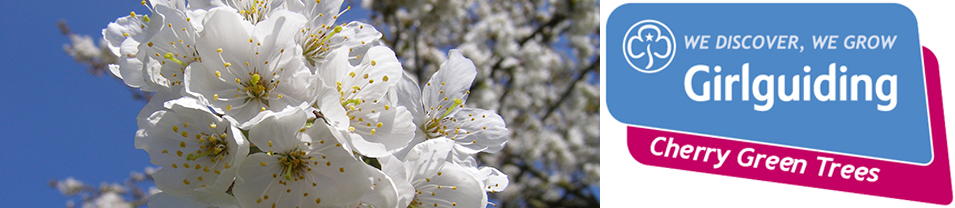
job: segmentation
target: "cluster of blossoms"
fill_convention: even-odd
[[[108,48],[117,59],[108,69],[128,86],[155,93],[139,115],[135,146],[148,152],[152,163],[162,168],[151,175],[161,193],[151,196],[148,205],[154,207],[487,207],[487,192],[501,192],[508,184],[508,176],[492,167],[479,167],[474,157],[479,152],[495,153],[503,149],[508,133],[503,118],[494,111],[464,107],[477,72],[473,63],[455,50],[451,50],[446,60],[427,82],[420,85],[404,71],[394,51],[380,42],[382,35],[371,25],[359,22],[336,23],[339,16],[350,8],[341,9],[342,0],[192,0],[154,0],[141,2],[151,11],[150,15],[129,14],[111,23],[102,31]]]

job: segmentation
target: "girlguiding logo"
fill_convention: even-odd
[[[671,30],[664,24],[655,20],[643,20],[631,26],[624,37],[623,48],[624,55],[630,66],[639,71],[645,73],[654,73],[662,70],[668,66],[674,57],[676,50],[676,45],[675,38]],[[638,28],[633,34],[634,28]],[[665,53],[658,53],[665,50]]]

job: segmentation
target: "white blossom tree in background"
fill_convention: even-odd
[[[284,128],[302,128],[279,125],[308,118],[322,118],[329,128],[291,133],[276,133],[295,140],[317,141],[332,134],[355,138],[343,146],[365,159],[364,163],[379,165],[364,171],[369,178],[396,178],[390,189],[416,193],[395,198],[350,196],[364,205],[391,203],[409,204],[413,207],[427,207],[455,199],[462,204],[481,204],[480,199],[417,193],[423,190],[438,191],[426,185],[444,173],[445,177],[465,174],[485,176],[474,183],[457,181],[462,189],[479,184],[502,184],[508,188],[478,187],[477,193],[487,191],[486,200],[497,207],[599,207],[599,81],[599,0],[466,0],[456,1],[434,0],[354,1],[348,0],[341,8],[352,4],[370,12],[369,23],[350,23],[346,20],[337,20],[342,29],[327,27],[312,34],[334,34],[359,27],[375,27],[381,33],[380,42],[335,44],[339,39],[309,39],[311,33],[291,38],[305,50],[303,60],[291,61],[309,66],[314,74],[322,74],[320,67],[350,68],[377,64],[358,58],[367,51],[391,50],[406,73],[390,76],[403,80],[380,99],[397,100],[394,105],[407,110],[409,119],[414,120],[415,136],[408,141],[391,144],[375,139],[383,136],[402,137],[411,133],[397,130],[376,133],[354,128],[347,120],[324,119],[333,117],[331,107],[341,107],[371,99],[367,93],[343,94],[343,104],[318,101],[311,104],[323,112],[287,111],[275,107],[256,117],[246,115],[234,125],[247,131],[248,141],[261,147],[244,162],[256,161],[265,164],[289,162],[297,158],[317,157],[318,152],[303,152],[288,144],[273,144],[254,135],[258,132],[280,132]],[[71,178],[51,182],[51,186],[72,198],[81,198],[81,207],[136,207],[156,203],[171,205],[212,204],[209,200],[234,204],[252,203],[262,191],[243,188],[236,192],[229,187],[229,193],[239,198],[233,203],[227,200],[231,195],[182,199],[165,186],[162,191],[154,187],[157,168],[146,168],[145,173],[133,172],[124,184],[105,184],[95,187]],[[88,65],[92,74],[110,74],[109,64],[128,64],[131,60],[116,56],[112,49],[133,50],[128,47],[110,47],[110,41],[72,33],[62,22],[59,27],[71,42],[63,49],[79,62]],[[210,104],[209,109],[194,106],[194,101],[167,102],[167,114],[175,115],[176,111],[219,111],[230,106],[228,102],[209,102],[216,89],[186,84],[186,94]],[[443,126],[493,125],[498,114],[507,126],[502,129],[507,145],[495,145],[480,134],[457,136],[455,129],[442,129]],[[169,77],[158,82],[130,88],[135,98],[147,101],[156,99],[171,100],[175,98],[139,90],[159,87],[176,88],[176,82],[189,81]],[[326,17],[309,19],[301,24],[317,28],[323,24],[336,25],[337,9],[330,15],[317,15],[304,11],[301,15]],[[267,179],[249,178],[241,182],[236,181],[235,187],[268,186]],[[349,81],[347,74],[329,74],[323,80],[328,85]],[[273,171],[253,166],[242,166],[239,177]],[[222,64],[205,57],[203,64],[177,63],[184,66],[215,67]],[[267,21],[270,14],[244,16],[251,21]],[[491,120],[475,120],[473,115],[491,115]],[[319,189],[302,189],[307,193],[326,193]],[[359,163],[347,166],[352,168],[373,167]],[[358,48],[361,52],[334,50],[341,48]],[[443,93],[458,90],[460,94],[442,97]],[[429,161],[447,161],[434,168]],[[190,11],[180,16],[191,17],[198,15]],[[287,96],[308,96],[285,91]],[[369,38],[356,33],[351,39]],[[436,137],[448,137],[454,140],[435,140]],[[339,151],[333,148],[320,148],[324,151]],[[389,63],[378,58],[378,65]],[[470,67],[474,70],[449,70]],[[364,108],[389,108],[385,105]],[[242,5],[228,5],[240,10]],[[164,66],[156,66],[156,70],[162,71]],[[299,176],[291,173],[283,177]],[[68,207],[77,205],[70,201]]]

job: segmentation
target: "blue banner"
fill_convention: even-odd
[[[908,8],[894,4],[629,4],[617,8],[609,17],[606,32],[606,82],[607,104],[613,117],[626,124],[842,153],[925,165],[933,160],[928,114],[925,81],[916,18]]]

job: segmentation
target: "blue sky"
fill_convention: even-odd
[[[141,5],[139,0],[116,0],[74,1],[59,0],[55,1],[0,1],[0,61],[4,73],[0,82],[0,132],[0,140],[3,144],[0,150],[0,185],[0,201],[4,202],[3,207],[64,207],[67,198],[47,185],[50,180],[61,180],[71,176],[86,183],[97,185],[101,182],[120,183],[129,176],[130,171],[140,171],[150,165],[148,155],[143,151],[134,148],[133,143],[136,126],[135,117],[145,103],[133,99],[125,86],[107,75],[97,77],[87,73],[85,66],[75,61],[61,49],[69,40],[61,34],[56,26],[57,21],[65,19],[75,34],[86,34],[98,38],[102,28],[119,17],[134,11],[140,14],[149,14],[148,10]],[[352,10],[343,19],[350,20],[366,12]]]

